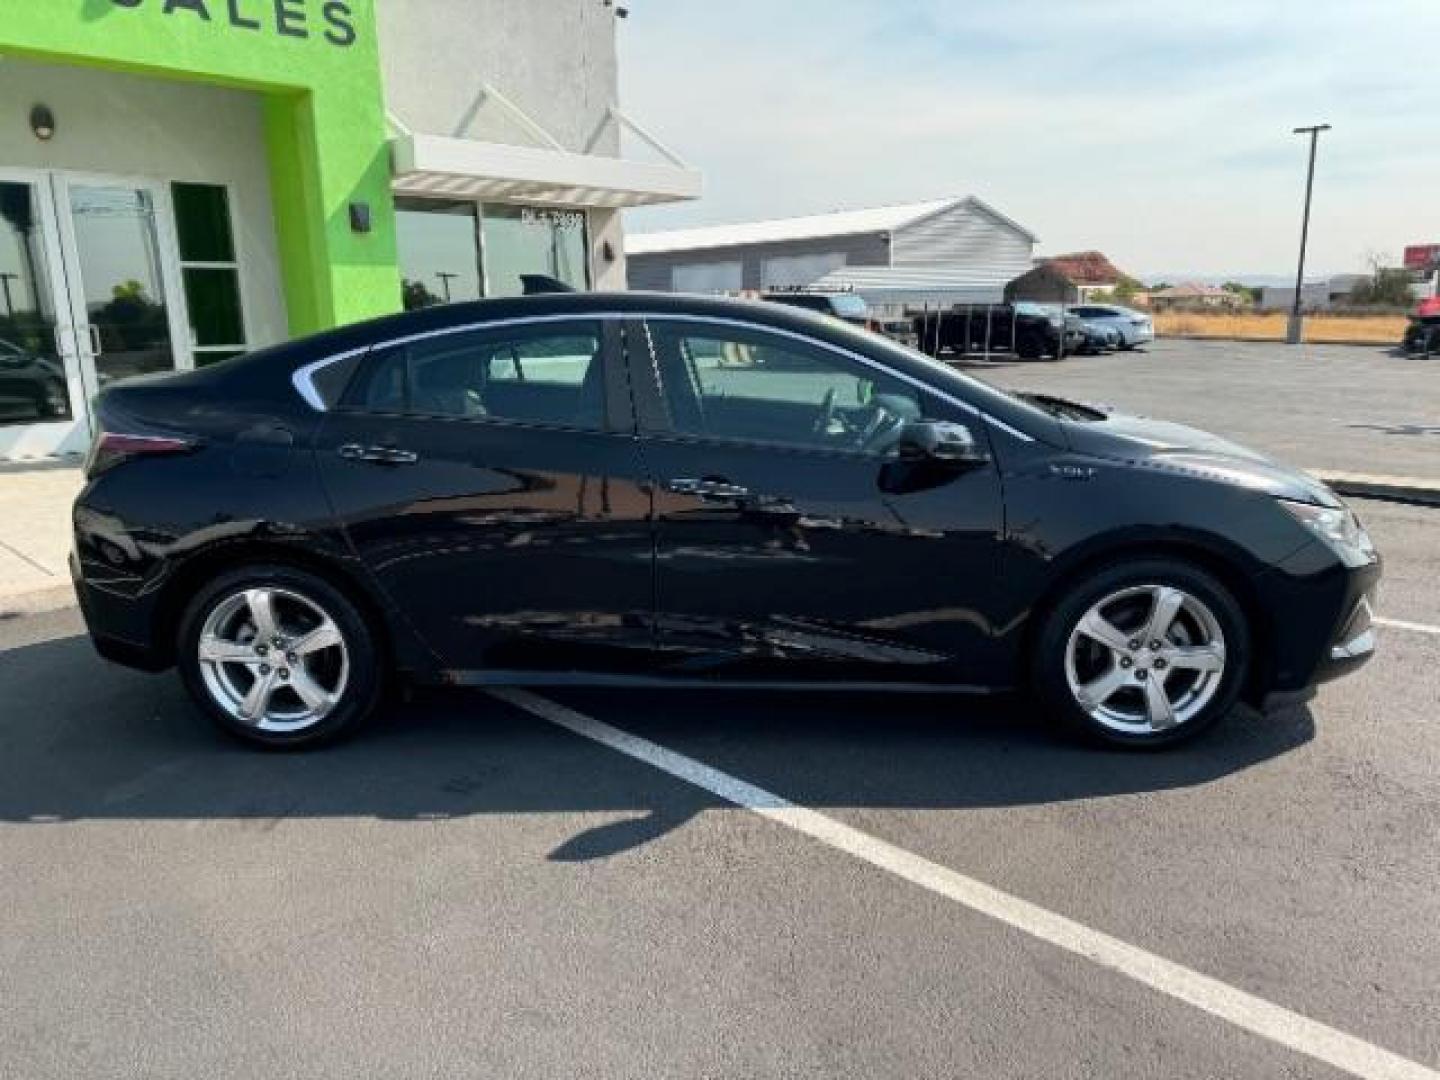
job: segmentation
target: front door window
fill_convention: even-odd
[[[38,190],[29,182],[0,181],[0,426],[70,420],[73,411],[66,376],[52,275],[54,270],[53,249],[49,241]]]

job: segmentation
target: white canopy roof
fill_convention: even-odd
[[[393,189],[400,194],[470,198],[523,199],[564,206],[628,207],[695,199],[702,193],[702,174],[697,170],[676,164],[648,163],[554,149],[492,143],[460,138],[404,132],[391,139],[394,172]]]

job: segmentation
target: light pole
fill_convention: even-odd
[[[1310,138],[1309,156],[1297,276],[1292,311],[1287,332],[1287,343],[1299,345],[1302,335],[1302,319],[1301,308],[1304,268],[1309,225],[1316,152],[1319,132],[1331,130],[1329,123],[1310,126],[1304,126],[1293,129],[1294,134],[1308,134]]]
[[[451,287],[450,282],[461,275],[449,272],[436,272],[436,276],[441,282],[444,294],[445,303],[450,303],[452,299]]]

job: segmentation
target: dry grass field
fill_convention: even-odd
[[[1155,314],[1153,318],[1156,334],[1163,337],[1183,337],[1267,340],[1284,340],[1288,316],[1282,312],[1247,313],[1165,312]],[[1408,321],[1404,316],[1378,315],[1342,315],[1320,314],[1305,317],[1305,341],[1313,343],[1373,344],[1399,344]]]

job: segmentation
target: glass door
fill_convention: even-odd
[[[76,328],[76,349],[87,401],[113,380],[192,366],[185,343],[184,317],[176,298],[181,295],[173,225],[164,188],[155,183],[57,174],[54,179],[55,197],[65,258],[71,317]]]
[[[48,180],[42,175],[0,169],[0,458],[42,456],[58,450],[74,425],[75,404],[83,400],[74,333],[59,255],[59,239]]]

